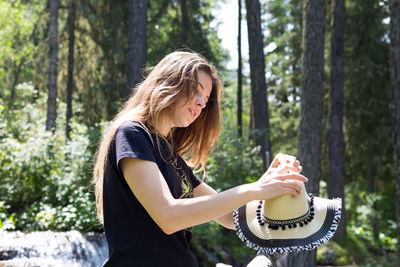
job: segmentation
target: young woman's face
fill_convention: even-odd
[[[211,93],[212,87],[212,82],[211,78],[208,74],[203,71],[198,71],[198,77],[199,85],[198,83],[197,93],[188,102],[186,98],[180,99],[177,103],[175,108],[172,114],[171,119],[172,127],[186,127],[196,120],[196,119],[200,114],[205,107],[207,103]]]

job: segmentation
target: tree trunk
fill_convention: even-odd
[[[319,194],[319,181],[321,173],[321,152],[322,130],[323,102],[324,48],[325,0],[305,0],[304,3],[303,35],[302,72],[301,112],[301,119],[299,127],[299,158],[303,167],[303,172],[309,179],[307,186],[307,192]]]
[[[106,101],[107,119],[111,119],[117,111],[115,103],[117,100],[122,98],[126,96],[125,90],[122,97],[118,92],[118,88],[117,83],[118,75],[116,70],[118,69],[118,54],[111,52],[107,52],[106,61],[108,65],[109,74],[108,75],[108,83],[106,91],[107,103]],[[118,42],[119,38],[117,29],[118,29],[117,21],[118,19],[118,13],[120,2],[110,1],[108,9],[107,26],[107,30],[108,34],[106,44],[105,46],[107,50],[113,51],[117,51],[118,47]]]
[[[181,16],[181,38],[182,46],[187,46],[188,34],[188,21],[187,4],[187,0],[180,0]]]
[[[13,103],[16,96],[16,86],[18,82],[20,72],[25,59],[23,58],[25,57],[21,57],[14,73],[14,78],[13,83],[11,87],[11,94],[10,103]]]
[[[49,0],[50,13],[49,30],[49,67],[48,90],[47,111],[46,130],[55,129],[56,118],[57,96],[57,81],[58,45],[58,16],[59,0]]]
[[[70,121],[72,117],[72,104],[73,82],[73,77],[74,55],[74,51],[75,33],[74,35],[75,27],[75,0],[71,0],[71,5],[68,18],[69,34],[68,66],[68,70],[67,93],[67,99],[66,122],[66,140],[70,140],[70,133],[71,129],[70,125]]]
[[[261,25],[260,4],[258,0],[246,0],[247,19],[248,31],[248,36],[250,56],[251,91],[253,108],[254,110],[254,116],[255,136],[256,144],[260,146],[263,161],[264,172],[269,164],[266,159],[271,156],[271,150],[269,138],[269,117],[267,95],[267,89],[265,77],[265,59],[263,49],[263,36],[261,30]]]
[[[130,96],[134,87],[141,82],[143,74],[143,68],[145,67],[146,59],[146,39],[147,17],[147,12],[148,0],[130,0],[129,21],[128,48],[128,54],[127,89],[127,96]]]
[[[325,0],[305,0],[303,10],[302,62],[301,108],[301,119],[299,127],[299,146],[298,157],[303,167],[303,174],[310,180],[306,184],[307,192],[317,194],[319,193],[319,183],[321,172],[321,154],[322,132],[323,100],[323,95],[324,53],[324,34],[325,12]],[[287,259],[287,266],[305,267],[316,266],[316,250],[292,253],[289,253]]]
[[[376,193],[375,190],[375,178],[376,174],[374,161],[374,157],[369,156],[367,160],[367,183],[368,187],[367,188],[369,195],[372,195]],[[378,213],[376,205],[376,201],[374,198],[372,205],[373,215],[372,213],[371,218],[370,217],[373,232],[373,236],[376,242],[378,242],[379,236],[379,226]],[[373,143],[374,141],[369,135],[366,143],[367,149],[367,155],[372,155],[374,154],[373,149]],[[373,126],[371,125],[368,130],[368,132],[372,132],[372,128]]]
[[[345,9],[344,0],[334,0],[332,3],[332,23],[331,46],[331,78],[330,99],[329,116],[328,139],[328,194],[329,198],[334,198],[338,197],[342,199],[342,218],[335,235],[335,238],[340,238],[346,236],[345,218],[344,189],[344,152],[343,129],[343,83],[344,79],[343,70],[344,48],[344,37]]]
[[[390,67],[391,79],[394,113],[394,136],[395,156],[394,160],[395,164],[395,172],[396,198],[397,222],[397,234],[398,242],[397,246],[398,254],[397,258],[399,267],[400,265],[400,0],[389,0],[390,16],[390,37],[391,41],[390,50]]]
[[[238,137],[242,137],[243,132],[242,113],[242,62],[241,41],[241,25],[242,15],[241,11],[242,7],[242,0],[238,0],[238,53],[238,64],[237,77],[238,81],[237,96],[237,117]]]

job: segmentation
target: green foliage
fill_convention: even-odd
[[[262,173],[262,162],[260,157],[258,156],[259,148],[254,146],[251,142],[243,138],[238,138],[236,135],[236,129],[226,129],[222,135],[214,152],[210,158],[208,164],[206,181],[218,190],[224,190],[236,185],[237,185],[247,182],[253,182],[261,177]]]
[[[295,155],[297,154],[297,131],[300,115],[300,81],[301,67],[300,69],[301,49],[302,19],[302,6],[301,1],[288,1],[281,0],[277,1],[268,1],[263,7],[266,13],[271,14],[266,19],[265,24],[270,34],[266,37],[265,44],[269,49],[265,59],[266,65],[270,119],[271,130],[270,135],[273,153],[280,152]]]
[[[397,242],[396,235],[396,230],[395,215],[391,212],[388,209],[395,210],[394,204],[390,196],[374,193],[376,194],[368,194],[364,192],[358,193],[358,198],[348,198],[346,207],[348,211],[348,215],[347,218],[349,222],[348,229],[367,243],[372,250],[377,249],[381,249],[395,251]],[[375,237],[373,230],[373,221],[375,220],[379,223],[381,229]],[[386,205],[386,209],[382,207]],[[389,215],[385,213],[391,213]]]
[[[395,216],[395,189],[393,183],[394,170],[393,165],[392,112],[390,108],[391,98],[390,79],[388,66],[389,54],[388,24],[383,22],[388,16],[387,1],[368,1],[363,2],[353,1],[346,2],[345,60],[344,71],[345,75],[344,88],[344,115],[345,161],[346,197],[348,216],[348,224],[354,229],[362,229],[356,232],[366,242],[370,244],[369,249],[385,249],[394,250],[395,246],[391,243],[396,235]],[[378,223],[373,230],[373,222]]]
[[[62,119],[58,121],[57,130],[54,134],[46,131],[44,126],[45,114],[43,109],[45,98],[41,94],[37,100],[33,100],[37,93],[30,84],[22,84],[16,88],[20,96],[19,101],[14,103],[15,109],[8,109],[1,101],[0,106],[2,111],[0,119],[0,125],[8,125],[0,131],[1,140],[0,145],[0,219],[2,229],[61,230],[76,229],[86,231],[98,229],[94,200],[90,183],[92,154],[89,150],[89,141],[88,130],[86,126],[73,122],[71,140],[66,143]],[[65,105],[60,107],[65,110]]]
[[[90,0],[81,2],[77,11],[76,22],[75,80],[76,100],[82,104],[82,112],[85,116],[79,116],[79,120],[89,125],[93,125],[103,120],[110,121],[120,108],[126,97],[126,57],[128,45],[128,23],[129,1],[96,1]],[[188,32],[186,43],[182,42],[182,18],[180,1],[163,0],[159,1],[149,1],[147,27],[147,58],[146,66],[151,67],[158,63],[165,55],[179,49],[185,49],[194,51],[203,55],[222,70],[228,54],[222,49],[215,27],[210,27],[214,18],[211,14],[211,10],[217,3],[212,0],[205,0],[199,1],[187,0]],[[59,73],[61,98],[64,99],[67,76],[66,68],[62,68]],[[67,49],[60,49],[60,64],[67,66]],[[66,44],[68,36],[64,34],[60,38],[64,48]],[[65,16],[68,10],[60,10],[60,16]]]
[[[147,31],[149,51],[148,56],[148,61],[150,66],[155,65],[165,54],[178,49],[188,49],[204,55],[213,64],[223,70],[228,56],[226,51],[224,51],[220,44],[220,40],[217,34],[216,28],[211,26],[215,19],[211,12],[217,5],[217,1],[213,0],[186,0],[186,14],[187,21],[186,25],[182,25],[183,17],[181,5],[183,1],[177,1],[164,0],[160,1],[150,1],[148,31]],[[186,27],[186,41],[184,38],[183,27]]]
[[[93,154],[101,134],[101,121],[108,121],[120,107],[125,96],[128,2],[112,1],[79,1],[76,23],[72,139],[67,143],[64,136],[65,95],[67,72],[67,41],[66,20],[69,2],[63,0],[59,15],[59,69],[58,82],[59,94],[57,126],[55,134],[44,131],[45,120],[48,46],[46,1],[0,0],[0,230],[64,230],[77,229],[83,231],[99,230],[90,180]],[[391,102],[388,65],[389,60],[388,17],[387,1],[351,1],[346,1],[345,74],[344,132],[346,147],[345,164],[347,225],[348,237],[337,242],[331,241],[318,252],[318,262],[328,264],[333,250],[336,259],[330,264],[370,266],[394,266],[392,255],[396,250],[395,188],[392,182],[393,174],[392,115],[389,104]],[[155,65],[167,52],[186,47],[202,54],[221,69],[225,84],[225,95],[223,101],[223,130],[222,135],[208,163],[205,181],[219,191],[258,179],[262,171],[262,162],[253,143],[249,141],[250,103],[248,80],[244,79],[243,94],[243,137],[238,138],[236,127],[236,76],[223,69],[228,55],[221,47],[216,28],[217,20],[210,12],[219,5],[215,0],[187,0],[188,32],[186,43],[182,40],[182,0],[149,1],[148,17],[147,66]],[[272,151],[297,155],[297,131],[300,112],[302,5],[300,0],[264,1],[263,12],[266,53],[266,72],[269,101]],[[246,247],[234,234],[213,222],[193,228],[195,242],[204,252],[222,261],[227,256],[223,252],[227,247],[240,262],[249,262],[256,252]],[[329,89],[329,60],[325,60],[326,71],[325,86]],[[327,25],[325,55],[329,55],[329,26]],[[326,188],[330,185],[322,180],[320,193],[326,197]],[[374,234],[372,220],[378,221],[378,233]],[[322,174],[327,172],[326,162],[322,163]]]
[[[44,12],[45,5],[45,1],[37,0],[24,3],[26,1],[15,1],[1,0],[0,3],[0,89],[0,94],[5,99],[14,100],[12,98],[16,97],[15,91],[15,87],[19,80],[33,80],[34,74],[34,70],[33,66],[37,59],[35,56],[39,47],[35,44],[41,34],[39,22]]]
[[[390,108],[391,98],[390,79],[388,67],[389,55],[388,25],[382,22],[388,15],[386,6],[380,6],[386,2],[369,1],[351,1],[347,2],[346,19],[346,30],[345,37],[346,41],[345,54],[345,85],[344,121],[346,152],[346,175],[350,181],[358,181],[363,191],[372,190],[366,187],[371,185],[373,190],[381,191],[387,182],[391,181],[393,176],[392,113]]]
[[[237,237],[234,231],[225,229],[214,221],[209,223],[200,225],[193,228],[194,236],[193,244],[196,244],[196,256],[201,260],[202,266],[215,266],[215,263],[220,262],[227,263],[231,260],[231,256],[232,254],[237,262],[248,263],[256,256],[256,251],[243,245],[242,241]],[[227,252],[230,253],[231,255],[227,255]],[[201,245],[201,249],[197,248]]]
[[[365,232],[362,228],[358,228],[348,227],[348,236],[339,240],[333,240],[317,249],[317,261],[321,264],[325,265],[344,266],[350,265],[353,266],[361,266],[365,267],[369,266],[386,267],[393,267],[397,266],[396,259],[394,252],[390,250],[386,250],[380,251],[370,243],[371,239],[367,236],[372,233]],[[383,240],[385,234],[381,234]],[[397,241],[394,240],[390,242]]]

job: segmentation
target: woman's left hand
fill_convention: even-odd
[[[269,178],[271,173],[283,174],[292,172],[301,173],[302,169],[302,167],[299,160],[294,156],[289,155],[280,153],[278,153],[275,157],[267,171],[264,174],[260,179],[261,180],[265,180]]]

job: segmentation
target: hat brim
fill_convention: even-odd
[[[254,201],[250,202],[236,210],[233,211],[234,224],[236,229],[236,234],[247,246],[256,250],[261,254],[278,254],[288,252],[293,252],[303,250],[311,250],[325,243],[334,235],[341,217],[341,199],[335,199],[331,200],[322,198],[314,197],[314,203],[315,215],[312,221],[302,227],[297,227],[292,229],[280,230],[272,230],[265,225],[261,227],[256,218],[256,209],[259,201]]]

